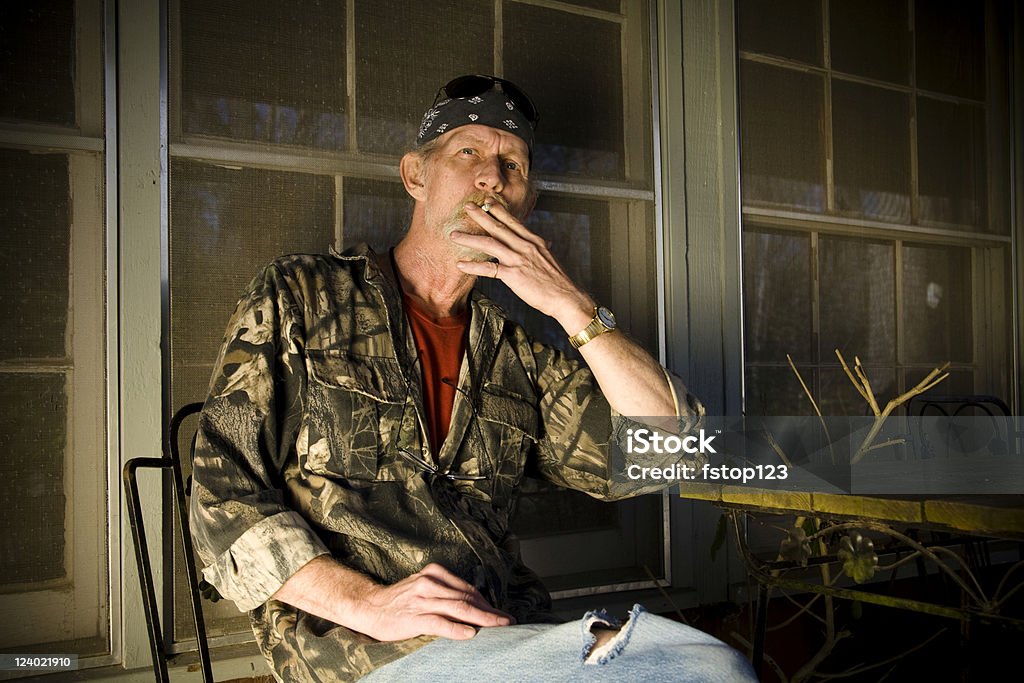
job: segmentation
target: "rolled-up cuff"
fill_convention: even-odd
[[[262,520],[244,533],[210,565],[203,570],[203,577],[218,589],[223,596],[235,602],[239,610],[248,611],[260,606],[280,588],[285,581],[314,558],[329,553],[328,549],[297,512],[282,512]]]
[[[694,396],[690,394],[682,379],[668,370],[662,367],[671,391],[677,418],[679,418],[681,431],[690,431],[699,425],[705,414],[705,409],[702,403]]]

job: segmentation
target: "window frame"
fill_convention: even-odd
[[[109,143],[114,137],[112,73],[106,68],[113,53],[113,4],[102,0],[74,0],[75,33],[74,82],[75,124],[68,126],[35,123],[22,120],[0,119],[0,148],[64,156],[68,165],[69,223],[68,321],[65,333],[66,353],[61,362],[0,361],[0,373],[60,374],[66,378],[67,406],[64,462],[65,522],[64,578],[5,586],[2,598],[8,614],[19,616],[0,625],[0,640],[29,649],[39,644],[97,637],[106,641],[106,651],[80,658],[80,669],[114,664],[120,644],[115,615],[119,600],[112,588],[119,584],[118,543],[108,530],[119,528],[119,507],[107,495],[112,482],[118,482],[117,457],[117,389],[110,376],[116,377],[116,281],[108,275],[117,261],[112,247],[116,242],[112,206],[117,206],[113,172],[117,165]]]

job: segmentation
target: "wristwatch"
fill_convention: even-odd
[[[614,331],[617,327],[617,323],[614,315],[610,309],[602,306],[597,306],[594,310],[594,316],[590,322],[583,330],[576,334],[569,337],[569,340],[573,347],[578,349],[591,340],[596,337],[607,332]]]

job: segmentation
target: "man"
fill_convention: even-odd
[[[508,526],[518,484],[525,471],[606,499],[620,496],[607,455],[613,415],[674,416],[693,426],[702,414],[701,404],[641,348],[615,329],[614,317],[567,277],[544,241],[523,225],[537,198],[529,178],[536,112],[528,97],[508,80],[469,75],[448,83],[423,118],[415,150],[401,158],[401,178],[415,205],[408,233],[389,255],[375,255],[364,246],[336,256],[294,255],[278,259],[255,279],[231,321],[201,420],[195,465],[192,521],[206,579],[250,614],[260,648],[282,681],[345,680],[375,672],[383,681],[403,675],[395,666],[421,664],[437,644],[480,639],[477,633],[522,634],[510,625],[549,621],[550,598],[535,575],[523,565]],[[501,279],[524,302],[557,320],[587,362],[585,367],[530,339],[492,303],[472,290],[477,277]],[[590,615],[606,628],[603,638],[618,638],[609,619]]]

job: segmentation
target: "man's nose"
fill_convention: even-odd
[[[500,193],[503,190],[505,178],[499,162],[497,160],[484,164],[479,170],[476,184],[479,189],[496,193]]]

